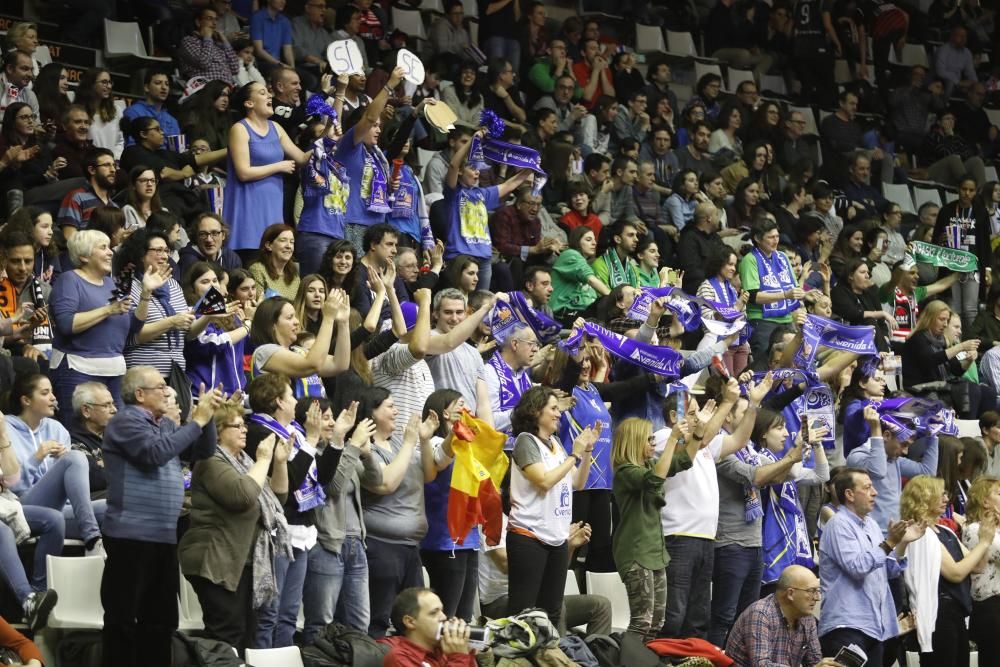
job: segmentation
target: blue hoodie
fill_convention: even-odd
[[[23,420],[15,416],[7,416],[6,420],[10,439],[21,467],[20,479],[12,489],[19,496],[23,494],[38,482],[48,471],[55,459],[49,455],[40,462],[34,457],[42,442],[53,440],[65,446],[68,450],[71,445],[70,434],[60,422],[50,418],[43,418],[34,432]]]

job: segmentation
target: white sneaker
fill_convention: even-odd
[[[89,549],[85,549],[85,556],[98,556],[106,560],[107,558],[107,554],[103,545],[103,540],[99,538],[93,546],[93,547]]]

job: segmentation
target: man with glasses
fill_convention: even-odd
[[[776,592],[759,600],[748,607],[739,618],[733,628],[725,651],[737,667],[747,667],[765,664],[800,665],[804,664],[817,667],[836,667],[840,664],[832,658],[823,658],[817,633],[817,618],[812,614],[820,598],[820,582],[810,570],[798,565],[791,565],[783,570],[778,580]]]
[[[192,240],[183,248],[179,252],[179,272],[183,276],[192,265],[199,261],[208,261],[219,265],[227,271],[242,267],[242,263],[236,252],[225,246],[228,229],[219,216],[213,213],[204,213],[199,215],[195,222],[189,229],[189,235]]]
[[[448,0],[444,5],[445,15],[434,22],[430,29],[429,42],[433,55],[441,59],[451,67],[457,66],[463,57],[466,49],[471,45],[470,35],[463,25],[464,17],[464,7],[461,0]]]
[[[803,137],[806,127],[806,119],[800,111],[792,111],[784,123],[784,140],[777,148],[778,152],[777,159],[779,164],[786,172],[791,170],[805,159],[814,160],[812,145]]]
[[[69,428],[72,449],[83,452],[88,459],[91,499],[104,499],[107,483],[103,458],[102,447],[105,430],[110,420],[118,411],[111,394],[105,386],[97,382],[84,382],[73,389],[72,406],[75,419]]]
[[[595,116],[589,113],[586,107],[573,99],[579,99],[582,91],[568,67],[564,73],[556,75],[553,87],[548,94],[540,98],[532,108],[536,111],[545,108],[555,111],[558,121],[557,130],[572,132],[576,143],[580,145],[586,155],[593,149],[588,145],[583,145],[583,137],[595,137],[597,133],[597,120]],[[531,69],[533,74],[539,65]],[[556,47],[550,46],[550,50]]]
[[[523,394],[534,385],[531,378],[531,371],[536,354],[540,346],[534,331],[520,321],[511,327],[503,341],[498,341],[500,347],[485,365],[485,378],[490,397],[495,429],[511,435],[511,414]]]
[[[61,229],[65,239],[68,240],[76,231],[87,228],[91,214],[96,207],[101,206],[118,207],[112,199],[117,167],[112,151],[105,148],[91,148],[84,154],[83,165],[88,181],[85,186],[67,193],[61,204],[56,223]]]
[[[924,535],[924,526],[907,521],[891,523],[886,536],[868,515],[873,511],[878,493],[868,472],[857,468],[845,468],[834,480],[835,492],[841,507],[825,525],[819,547],[819,564],[822,599],[819,628],[820,641],[824,656],[835,657],[842,647],[855,644],[865,651],[868,665],[883,665],[884,642],[899,633],[895,604],[891,595],[889,580],[899,577],[907,566],[906,551],[907,545]],[[874,414],[876,423],[879,417],[873,408],[866,408]]]
[[[520,269],[527,265],[550,262],[548,261],[563,248],[563,242],[554,237],[543,237],[539,213],[541,209],[542,196],[534,193],[529,185],[518,189],[514,204],[501,207],[494,214],[489,223],[494,248],[498,251],[508,265]]]
[[[218,28],[218,13],[211,5],[202,8],[195,19],[195,31],[181,39],[177,52],[180,71],[183,77],[190,79],[197,76],[204,77],[207,81],[220,80],[232,85],[236,84],[236,76],[239,72],[239,63],[236,55],[226,36]]]
[[[171,638],[178,625],[177,522],[183,501],[184,486],[179,456],[187,451],[191,463],[215,454],[217,440],[213,417],[226,398],[220,390],[201,387],[200,399],[184,427],[167,418],[167,385],[158,370],[150,366],[134,366],[127,371],[122,381],[123,410],[110,419],[105,430],[103,450],[107,480],[107,511],[103,528],[104,544],[108,555],[101,587],[101,599],[104,609],[104,664],[110,667],[132,667],[139,664],[163,667],[171,664]]]

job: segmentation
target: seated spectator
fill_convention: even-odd
[[[639,287],[639,280],[637,267],[632,256],[638,244],[638,230],[635,222],[625,219],[620,219],[609,229],[610,242],[604,254],[593,261],[592,268],[596,277],[610,289],[626,284],[635,287]]]
[[[43,656],[36,645],[13,627],[5,620],[0,617],[0,648],[13,653],[18,657],[25,667],[42,667]],[[29,630],[44,627],[44,619],[42,623],[35,622],[30,624]],[[50,592],[54,595],[54,591]]]
[[[123,114],[124,118],[130,122],[142,117],[150,117],[156,120],[162,131],[161,143],[155,148],[167,147],[167,137],[178,135],[182,132],[176,119],[165,107],[165,103],[169,95],[170,87],[169,75],[165,72],[150,68],[144,78],[145,100],[136,102],[129,106]],[[127,137],[129,145],[138,141],[135,137]]]
[[[775,144],[778,155],[778,162],[782,168],[788,171],[804,159],[813,159],[813,152],[810,142],[803,136],[806,126],[806,121],[801,111],[790,111],[784,122],[783,135],[783,140]]]
[[[185,133],[192,141],[199,138],[207,141],[211,150],[228,148],[229,138],[229,131],[232,125],[232,118],[230,112],[231,85],[221,80],[214,80],[209,82],[188,98],[182,106],[180,119]]]
[[[650,119],[647,110],[647,99],[644,91],[636,89],[631,92],[624,108],[616,115],[611,125],[611,140],[609,144],[609,150],[613,152],[617,151],[622,142],[630,138],[640,143],[644,141],[650,129]]]
[[[54,419],[56,402],[52,384],[46,376],[38,374],[23,374],[18,376],[11,390],[7,407],[7,435],[17,457],[21,473],[19,479],[11,488],[24,505],[45,507],[62,512],[68,503],[73,510],[66,515],[67,520],[74,519],[77,527],[70,536],[82,540],[88,556],[105,556],[101,533],[96,514],[104,505],[91,505],[89,481],[89,467],[86,457],[80,452],[70,450],[71,441],[69,433],[63,425]]]
[[[613,77],[609,67],[610,63],[597,39],[585,39],[580,42],[580,59],[573,63],[573,75],[577,83],[583,88],[581,102],[587,109],[593,109],[601,95],[614,98],[616,94],[613,83]]]
[[[573,81],[566,99],[575,98],[582,94],[582,90],[577,83],[573,71],[573,62],[568,58],[566,41],[558,37],[548,40],[545,56],[538,55],[530,66],[527,77],[537,93],[543,97],[555,95],[559,79],[563,77],[568,77]]]
[[[280,593],[275,580],[274,560],[262,554],[291,557],[291,538],[282,507],[289,491],[288,460],[293,443],[273,434],[256,444],[253,459],[244,450],[247,444],[247,432],[241,406],[228,405],[215,412],[214,419],[219,445],[212,457],[200,460],[194,465],[191,486],[191,524],[178,545],[178,558],[182,572],[194,588],[203,611],[207,636],[226,642],[241,652],[253,646],[256,633],[255,610]]]
[[[195,30],[180,41],[177,52],[181,75],[188,80],[198,77],[211,81],[219,80],[231,86],[237,83],[236,78],[239,71],[239,64],[237,56],[226,35],[218,29],[218,14],[213,5],[205,5],[196,15],[194,21]]]
[[[93,144],[89,138],[90,120],[89,116],[83,108],[77,105],[70,105],[60,118],[61,131],[57,134],[55,144],[51,156],[56,159],[62,158],[66,163],[58,171],[60,180],[84,177],[83,156]]]
[[[693,169],[681,169],[675,176],[673,182],[672,193],[663,204],[668,214],[668,223],[681,232],[694,217],[695,209],[705,196],[700,193],[698,182],[698,175]]]
[[[645,85],[642,75],[636,67],[636,56],[629,48],[618,52],[612,58],[611,67],[613,84],[615,88],[616,98],[623,104],[627,104],[634,94],[640,92],[645,96]]]
[[[33,60],[30,54],[24,51],[15,49],[4,52],[2,60],[3,70],[0,74],[0,113],[4,112],[12,103],[19,101],[28,105],[37,119],[40,113],[38,100],[35,94],[31,89],[31,83],[34,77],[33,68]]]
[[[238,255],[224,244],[229,230],[218,215],[211,213],[204,213],[199,216],[190,228],[189,236],[192,240],[184,247],[179,250],[178,272],[183,276],[191,265],[198,261],[207,261],[218,265],[226,271],[242,267],[242,263]]]
[[[0,131],[0,186],[6,189],[6,199],[0,205],[7,216],[12,214],[22,206],[26,190],[58,179],[60,170],[65,166],[65,159],[53,160],[47,148],[38,142],[36,135],[37,120],[30,107],[24,102],[14,102],[4,111],[2,127]]]
[[[927,82],[928,69],[920,65],[916,65],[910,69],[909,85],[895,87],[889,95],[890,119],[895,127],[897,143],[910,154],[916,154],[924,140],[930,113],[940,113],[947,105],[943,83],[938,79]]]
[[[295,67],[291,21],[282,13],[286,3],[282,0],[269,0],[261,8],[253,13],[250,22],[250,37],[253,43],[256,58],[266,71],[282,64]]]
[[[295,239],[293,229],[286,225],[279,223],[270,226],[264,230],[261,240],[259,259],[247,268],[257,282],[257,300],[261,301],[272,296],[280,296],[289,300],[294,300],[300,281],[298,267],[293,258],[294,254]]]
[[[726,208],[727,225],[731,228],[741,230],[749,230],[761,203],[761,187],[759,182],[748,177],[740,181],[735,190],[732,204]]]
[[[964,176],[968,175],[975,179],[976,183],[986,183],[985,166],[975,146],[968,143],[956,132],[956,114],[949,109],[938,114],[937,121],[929,133],[925,133],[923,147],[925,156],[933,162],[928,168],[928,177],[933,181],[947,185],[957,187]]]
[[[132,168],[129,174],[129,181],[126,196],[127,203],[122,210],[125,217],[125,227],[129,230],[144,228],[149,217],[154,213],[163,210],[157,191],[158,179],[154,171],[143,164]]]
[[[54,238],[54,228],[52,215],[43,209],[36,207],[22,207],[8,219],[7,225],[4,229],[4,234],[8,235],[18,230],[31,239],[34,258],[32,274],[43,283],[51,284],[54,280],[63,270],[62,264]]]
[[[66,95],[69,90],[69,78],[64,66],[54,63],[50,63],[41,68],[40,72],[35,75],[32,85],[32,89],[38,99],[39,109],[39,119],[43,126],[52,127],[62,122],[63,115],[72,103],[71,99]]]
[[[654,171],[654,186],[663,197],[670,197],[674,174],[680,170],[677,154],[672,148],[673,138],[670,131],[663,126],[652,129],[647,135],[647,139],[640,148],[640,160],[648,161],[652,163]]]
[[[392,604],[391,621],[398,634],[382,641],[391,647],[384,660],[386,667],[417,667],[426,666],[473,667],[476,663],[475,656],[469,648],[469,626],[460,618],[449,619],[445,613],[441,599],[431,589],[412,587],[399,592]]]
[[[566,191],[568,199],[569,210],[562,215],[559,220],[559,225],[568,233],[580,226],[585,226],[589,228],[595,233],[595,237],[601,233],[602,225],[600,218],[592,211],[588,191],[584,184],[578,181],[574,181],[569,184]]]
[[[319,74],[325,72],[328,65],[326,54],[329,43],[333,41],[331,33],[326,28],[326,16],[327,8],[325,0],[308,0],[305,4],[305,13],[291,20],[293,49],[296,65],[308,74],[307,79],[311,78],[306,87],[310,90],[316,89],[320,82]]]
[[[935,75],[944,82],[944,93],[947,98],[951,97],[955,88],[964,92],[977,83],[978,79],[975,68],[975,63],[972,53],[966,46],[968,35],[966,28],[961,26],[956,26],[951,29],[948,41],[937,48],[934,53],[933,64]]]
[[[596,256],[597,245],[596,234],[590,226],[581,225],[573,229],[569,235],[568,247],[561,252],[552,267],[551,272],[553,289],[549,303],[556,318],[565,323],[575,321],[576,317],[586,316],[596,302],[599,295],[604,296],[610,293],[610,288],[598,278],[590,264]]]
[[[511,264],[518,264],[522,267],[534,264],[547,264],[562,250],[562,243],[554,237],[543,237],[538,213],[541,207],[541,197],[533,193],[531,189],[523,186],[516,191],[514,204],[498,208],[490,219],[490,232],[494,248],[499,252],[502,259]]]
[[[86,110],[91,120],[88,136],[94,146],[112,150],[116,159],[120,158],[125,142],[121,127],[121,123],[125,107],[124,101],[113,99],[113,84],[110,71],[104,68],[95,67],[87,70],[81,78],[76,93],[75,102]]]
[[[869,268],[864,258],[851,258],[844,263],[838,275],[839,280],[830,293],[834,315],[851,325],[869,325],[875,328],[874,344],[880,352],[889,352],[889,335],[895,320],[892,314],[882,309],[877,287],[871,280]]]
[[[370,70],[367,48],[361,36],[361,10],[354,4],[349,4],[336,10],[333,38],[337,40],[348,39],[354,41],[357,46],[362,58],[362,69],[366,72]]]
[[[510,125],[523,129],[527,118],[519,90],[515,87],[514,78],[515,71],[511,62],[503,59],[498,59],[490,62],[487,72],[486,88],[483,92],[484,108],[491,110]]]
[[[704,121],[697,121],[691,126],[690,133],[691,141],[678,150],[677,157],[679,169],[684,170],[692,170],[699,175],[710,169],[714,170],[711,160],[711,155],[708,149],[712,130]]]
[[[104,466],[102,448],[104,432],[110,419],[118,412],[113,398],[107,388],[96,382],[88,382],[77,386],[73,393],[73,407],[74,419],[69,429],[72,450],[82,452],[88,460],[91,499],[100,499],[106,495],[107,480]]]
[[[458,76],[452,86],[445,87],[442,92],[442,101],[450,107],[456,114],[460,123],[471,128],[478,128],[480,121],[481,113],[483,109],[483,97],[477,82],[478,72],[477,66],[472,61],[463,61],[459,67]]]
[[[429,45],[434,56],[442,57],[451,69],[465,58],[465,50],[472,43],[468,32],[463,25],[465,13],[463,3],[459,0],[449,0],[444,7],[444,15],[436,20],[430,27],[428,38]]]
[[[848,180],[844,187],[844,194],[850,205],[862,218],[869,217],[877,217],[887,202],[881,191],[870,183],[871,176],[872,162],[865,151],[858,150],[852,153],[848,163]]]
[[[705,108],[705,120],[714,123],[718,120],[721,109],[720,94],[722,86],[722,78],[717,74],[711,72],[700,77],[696,83],[695,88],[695,96],[688,102],[688,106],[694,103],[699,103]]]

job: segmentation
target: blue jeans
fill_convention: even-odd
[[[308,553],[308,564],[303,599],[305,622],[302,640],[303,645],[312,644],[320,632],[334,619],[361,632],[367,632],[370,619],[370,609],[368,588],[369,570],[364,544],[358,536],[347,536],[342,544],[340,553],[330,552],[317,543]]]
[[[64,359],[58,368],[50,370],[50,375],[58,403],[57,419],[65,424],[73,423],[75,416],[72,409],[72,396],[76,386],[85,382],[96,381],[106,386],[119,410],[123,407],[120,396],[122,376],[91,376],[71,369],[68,365],[68,361]]]
[[[667,607],[661,636],[669,638],[707,637],[710,611],[710,593],[713,569],[714,541],[709,539],[678,535],[665,536],[665,545],[670,558],[667,568]]]
[[[319,272],[322,262],[322,258],[328,246],[337,239],[323,234],[308,232],[298,232],[295,244],[295,258],[299,265],[299,275],[303,277],[307,275]]]
[[[737,617],[751,604],[759,598],[763,568],[761,547],[744,547],[733,543],[714,549],[713,582],[711,604],[711,627],[707,639],[716,646],[725,647],[727,636]]]
[[[481,46],[483,51],[490,61],[499,58],[504,58],[510,61],[514,72],[519,72],[520,66],[520,44],[517,39],[494,36],[485,40]]]
[[[274,571],[279,596],[267,605],[259,609],[257,615],[257,630],[255,648],[261,649],[287,647],[292,645],[299,609],[302,602],[304,584],[307,572],[308,554],[304,549],[293,549],[294,562],[281,554],[275,558]]]
[[[23,505],[34,505],[51,508],[62,512],[68,500],[73,510],[73,514],[78,523],[79,538],[87,541],[101,536],[99,525],[90,498],[89,467],[88,461],[82,452],[73,450],[58,458],[41,479],[19,497]]]
[[[25,517],[32,534],[38,537],[34,556],[33,575],[30,584],[18,553],[14,532],[4,523],[0,522],[0,573],[21,604],[31,592],[46,590],[46,558],[49,554],[58,555],[62,552],[64,539],[62,515],[57,511],[49,508],[33,506],[22,506]]]
[[[478,265],[478,279],[477,290],[491,290],[492,270],[492,258],[475,258]]]

